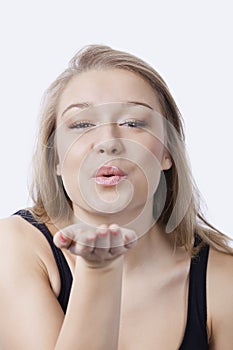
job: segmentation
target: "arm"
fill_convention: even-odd
[[[121,295],[122,283],[123,261],[123,254],[128,248],[132,246],[132,241],[135,237],[133,231],[125,229],[121,229],[115,225],[108,227],[104,225],[96,229],[89,227],[85,224],[79,224],[70,226],[62,230],[62,244],[59,238],[61,233],[57,233],[54,238],[55,244],[59,247],[65,247],[77,255],[74,277],[74,282],[69,302],[67,315],[64,320],[63,326],[57,343],[56,350],[71,349],[81,350],[85,349],[92,350],[117,350],[120,318]]]
[[[233,256],[232,256],[212,250],[211,251],[208,270],[208,282],[209,312],[211,316],[211,329],[210,350],[231,350],[233,347]]]
[[[113,350],[117,349],[120,314],[121,292],[121,285],[123,261],[121,257],[105,267],[95,269],[86,265],[82,259],[77,259],[74,279],[74,283],[68,307],[68,312],[63,324],[62,329],[55,350],[73,349],[80,350],[86,349],[91,350]]]

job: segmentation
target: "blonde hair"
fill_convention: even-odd
[[[155,195],[154,208],[154,215],[160,212],[157,222],[167,231],[175,235],[176,241],[179,246],[184,246],[189,253],[193,255],[197,253],[202,244],[206,243],[218,250],[232,254],[233,251],[229,244],[229,238],[207,222],[200,208],[200,196],[196,185],[191,175],[185,151],[185,141],[182,118],[175,102],[166,84],[160,75],[147,63],[131,54],[113,49],[107,46],[99,45],[89,45],[80,50],[71,60],[68,67],[51,85],[46,92],[42,108],[40,127],[37,145],[33,160],[33,179],[30,191],[34,205],[31,209],[36,218],[42,222],[47,222],[51,219],[53,223],[60,221],[70,223],[73,214],[71,201],[66,193],[60,177],[56,175],[57,156],[54,137],[56,126],[56,110],[60,96],[71,78],[85,71],[93,69],[101,69],[116,68],[133,72],[148,82],[155,92],[159,100],[163,116],[173,128],[175,132],[170,127],[167,133],[167,149],[173,154],[172,150],[176,149],[175,156],[172,167],[164,172]],[[166,186],[166,193],[164,206],[159,210],[160,201],[158,200],[162,194],[164,186]],[[195,233],[203,240],[197,247],[193,248],[193,241]],[[182,176],[182,182],[179,178],[180,172]]]

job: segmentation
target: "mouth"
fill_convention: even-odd
[[[114,166],[102,166],[104,167],[100,167],[95,173],[93,177],[94,181],[99,185],[106,186],[114,186],[116,185],[127,177],[127,175],[123,170],[118,167]]]

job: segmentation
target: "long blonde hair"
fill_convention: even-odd
[[[165,171],[155,194],[154,209],[155,216],[158,211],[160,191],[165,183],[167,189],[165,203],[157,220],[166,232],[172,232],[175,236],[177,244],[185,247],[188,252],[193,255],[198,252],[202,244],[206,243],[220,251],[233,254],[233,251],[229,244],[229,238],[211,225],[207,221],[201,211],[200,204],[200,196],[196,185],[192,177],[185,150],[185,141],[182,118],[177,106],[166,84],[160,75],[147,63],[131,54],[113,49],[107,46],[99,45],[89,45],[80,50],[71,60],[68,67],[51,85],[46,92],[42,106],[40,127],[36,149],[33,159],[33,179],[30,191],[34,204],[31,209],[38,220],[45,223],[51,220],[55,222],[61,221],[69,223],[72,217],[72,204],[63,186],[61,178],[56,175],[57,154],[54,139],[58,101],[64,89],[72,77],[88,70],[114,68],[131,71],[138,75],[150,84],[158,97],[161,107],[163,116],[176,132],[168,131],[167,149],[171,152],[176,147],[176,158],[171,168]],[[196,233],[203,241],[194,249],[193,240]],[[182,174],[182,182],[179,178],[179,173]]]

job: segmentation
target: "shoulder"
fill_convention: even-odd
[[[0,220],[0,237],[1,241],[0,248],[0,261],[1,270],[4,269],[9,273],[12,267],[12,272],[21,268],[30,261],[39,261],[40,255],[40,247],[36,248],[36,243],[37,239],[32,234],[32,230],[31,225],[18,216],[13,216]],[[32,266],[31,264],[28,266]]]
[[[220,252],[212,248],[210,248],[207,272],[207,313],[210,319],[211,327],[211,341],[213,345],[212,349],[231,349],[233,342],[233,255]]]
[[[29,275],[31,271],[32,274],[37,273],[47,279],[51,285],[56,295],[59,295],[60,284],[59,273],[50,247],[43,235],[32,225],[18,215],[14,215],[4,219],[0,219],[0,238],[1,242],[0,247],[0,284],[3,276],[15,279],[20,273],[27,272]]]
[[[208,271],[207,269],[208,273],[209,282],[212,283],[216,284],[221,284],[221,286],[226,285],[230,288],[233,287],[233,255],[221,252],[216,250],[212,248],[211,247],[209,252]],[[215,287],[216,291],[218,288],[216,285]]]
[[[32,254],[40,254],[42,247],[43,247],[44,239],[41,239],[42,235],[35,234],[38,230],[32,225],[18,215],[14,215],[0,220],[0,236],[1,242],[0,249],[4,255],[10,255],[11,250],[16,250],[15,253],[18,251],[30,252]],[[4,247],[8,248],[4,252]]]
[[[1,252],[6,254],[7,256],[7,251],[9,252],[9,250],[10,246],[13,250],[15,245],[17,245],[17,248],[20,249],[23,247],[26,247],[29,243],[29,241],[25,239],[27,235],[30,237],[28,234],[28,227],[24,225],[23,221],[20,217],[15,215],[16,216],[11,216],[0,220],[0,235],[1,243],[0,248]],[[3,249],[7,247],[8,245],[8,250]]]

